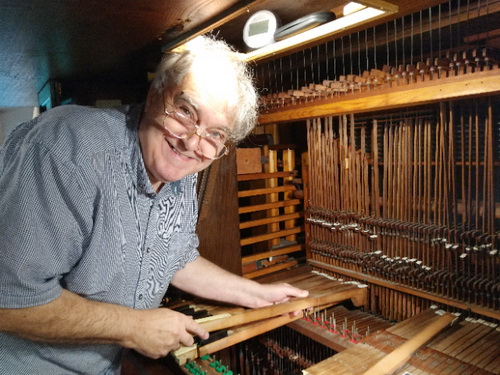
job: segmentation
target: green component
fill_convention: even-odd
[[[211,367],[215,368],[220,366],[220,365],[219,361],[214,361],[210,363],[210,367]]]
[[[226,366],[221,365],[217,367],[216,370],[217,372],[221,373],[226,371]]]
[[[208,354],[203,356],[200,358],[203,360],[210,360],[210,355]]]

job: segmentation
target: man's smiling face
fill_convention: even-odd
[[[199,126],[202,131],[215,132],[223,131],[230,132],[232,128],[228,115],[228,109],[230,105],[236,105],[233,101],[234,83],[223,79],[217,83],[199,71],[187,76],[187,78],[182,86],[172,92],[160,92],[150,88],[143,116],[139,128],[139,136],[143,158],[153,188],[158,191],[165,182],[172,182],[207,168],[213,160],[204,156],[199,149],[200,136],[195,135],[182,139],[176,137],[166,130],[164,126],[178,126],[176,116],[165,115],[165,108],[169,111],[176,110],[192,119]]]

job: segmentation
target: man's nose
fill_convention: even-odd
[[[203,137],[198,133],[199,129],[196,129],[196,130],[185,138],[183,139],[186,149],[187,150],[192,151],[196,151],[199,149],[200,143]]]

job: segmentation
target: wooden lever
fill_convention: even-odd
[[[228,336],[216,341],[200,347],[196,345],[188,347],[183,347],[172,353],[175,359],[180,365],[184,365],[188,361],[201,357],[207,354],[211,354],[256,336],[287,324],[304,317],[301,310],[297,316],[286,315],[269,318],[240,327],[228,332]]]
[[[407,362],[410,358],[412,354],[437,334],[443,329],[457,320],[457,316],[449,313],[444,313],[439,319],[429,324],[419,333],[401,345],[392,352],[384,357],[372,367],[363,373],[363,375],[380,375],[391,374]]]
[[[196,322],[203,326],[208,332],[229,328],[285,314],[310,308],[315,306],[331,304],[343,301],[351,298],[355,304],[362,304],[366,297],[366,288],[357,286],[348,290],[318,294],[303,298],[295,298],[287,302],[268,306],[260,308],[241,311],[229,314],[222,314],[196,320]]]

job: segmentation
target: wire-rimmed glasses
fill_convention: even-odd
[[[193,120],[180,112],[177,108],[171,111],[167,110],[164,100],[164,109],[165,117],[163,123],[163,127],[173,136],[180,139],[187,139],[194,135],[199,136],[198,150],[202,155],[209,159],[214,160],[218,159],[228,154],[228,149],[225,144],[228,139],[228,135],[223,131],[219,129],[208,131],[202,128]],[[165,121],[168,116],[176,120],[168,122]]]

